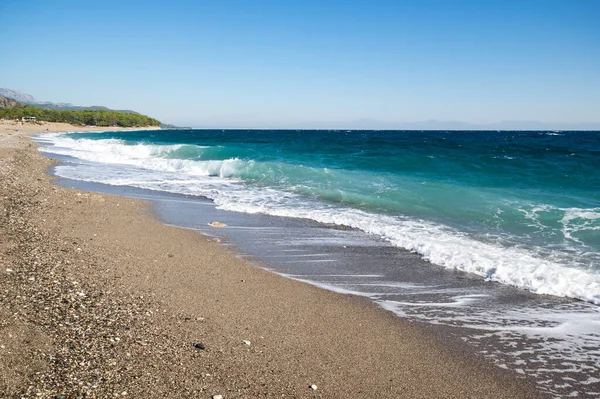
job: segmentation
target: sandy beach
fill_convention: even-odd
[[[101,130],[107,128],[84,128],[61,124],[17,124],[0,121],[0,361],[0,397],[21,398],[131,397],[136,398],[210,398],[217,394],[227,398],[279,397],[310,398],[527,398],[541,397],[527,380],[478,359],[466,356],[461,345],[430,328],[406,322],[363,298],[330,292],[264,271],[241,260],[233,251],[196,232],[162,225],[143,201],[64,188],[54,185],[46,171],[54,162],[42,156],[28,136],[39,132]]]

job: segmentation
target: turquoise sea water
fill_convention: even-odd
[[[600,132],[345,131],[245,130],[165,130],[151,131],[57,134],[44,136],[46,152],[72,157],[80,162],[60,165],[55,172],[61,177],[210,197],[218,207],[233,211],[305,218],[354,227],[382,237],[395,245],[416,252],[433,263],[477,274],[484,278],[524,288],[536,293],[568,296],[600,304]]]

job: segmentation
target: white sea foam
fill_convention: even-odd
[[[217,198],[216,202],[222,209],[252,213],[265,213],[281,216],[307,218],[326,223],[345,225],[384,237],[395,245],[421,254],[425,260],[449,268],[461,270],[477,274],[487,279],[521,287],[536,293],[572,297],[600,304],[600,275],[591,271],[571,267],[536,257],[527,249],[516,247],[505,247],[475,240],[463,233],[438,225],[421,220],[374,214],[350,208],[280,207],[265,203],[260,204],[252,203],[237,202]]]
[[[558,213],[563,215],[558,221],[563,227],[562,231],[564,238],[579,242],[578,239],[572,236],[573,232],[589,230],[594,231],[600,230],[600,208],[578,208],[574,207],[566,208],[556,207],[548,205],[524,204],[513,204],[527,219],[531,221],[530,227],[534,227],[540,231],[550,228],[545,224],[541,220],[545,214]]]
[[[562,306],[546,307],[541,304],[523,307],[515,306],[504,306],[492,307],[479,305],[476,299],[485,299],[476,295],[462,295],[457,297],[453,297],[449,303],[419,302],[404,302],[381,299],[375,301],[382,307],[404,317],[440,325],[468,328],[472,332],[463,336],[464,341],[480,348],[481,354],[502,368],[509,368],[506,364],[519,365],[516,371],[534,378],[543,390],[550,393],[555,397],[565,397],[577,392],[586,397],[593,397],[589,386],[600,382],[597,377],[600,364],[600,334],[600,311],[594,306],[579,302],[566,303]],[[466,298],[470,300],[465,308],[459,304]],[[586,380],[581,380],[581,376],[591,376]]]
[[[383,293],[368,293],[361,291],[348,290],[338,285],[320,282],[307,278],[303,278],[295,275],[284,273],[279,272],[271,269],[265,269],[287,278],[312,285],[321,288],[331,291],[343,294],[349,295],[353,295],[366,297],[371,299],[375,299],[379,296],[383,295]]]
[[[128,145],[118,140],[101,140],[75,139],[61,135],[45,135],[40,138],[51,145],[41,148],[43,152],[77,158],[85,161],[102,163],[106,167],[92,167],[64,165],[56,167],[56,173],[63,177],[117,185],[128,185],[149,189],[204,196],[212,199],[219,208],[232,211],[311,219],[324,223],[350,226],[384,238],[395,245],[419,253],[426,260],[445,267],[477,274],[489,280],[517,286],[536,293],[573,297],[600,305],[600,274],[571,258],[564,260],[561,254],[540,256],[537,248],[502,244],[498,240],[475,237],[440,224],[408,217],[378,214],[348,207],[336,206],[268,187],[254,187],[243,184],[239,177],[243,170],[257,166],[253,163],[235,159],[216,161],[204,161],[168,158],[169,154],[181,148],[181,145]],[[565,237],[572,237],[575,232],[585,228],[598,229],[588,223],[600,218],[600,209],[585,210],[573,208],[566,210],[562,221]],[[531,212],[532,224],[535,219],[536,210]]]
[[[575,393],[587,397],[595,397],[593,389],[599,384],[598,372],[600,365],[600,308],[581,302],[566,302],[549,306],[543,302],[507,303],[490,305],[486,302],[493,299],[489,292],[472,287],[463,288],[401,283],[386,281],[384,276],[376,276],[353,283],[348,275],[298,275],[282,274],[287,277],[340,293],[366,296],[385,309],[405,318],[442,326],[468,328],[463,332],[462,339],[479,350],[482,355],[501,368],[510,369],[534,379],[541,389],[555,397],[567,397]],[[394,300],[389,297],[402,298],[404,300]],[[330,281],[330,277],[342,278]]]
[[[600,208],[587,209],[575,208],[566,208],[568,209],[563,209],[564,215],[560,222],[563,226],[561,231],[566,238],[579,243],[582,244],[580,240],[574,235],[579,232],[592,231],[600,231],[600,223],[596,222],[600,220]]]

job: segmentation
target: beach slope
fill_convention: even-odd
[[[52,177],[45,173],[54,162],[42,156],[28,136],[37,132],[84,130],[58,124],[0,126],[0,397],[63,397],[208,398],[218,394],[228,398],[278,397],[375,398],[533,398],[539,396],[527,381],[472,357],[464,356],[460,342],[446,337],[437,330],[403,321],[363,298],[330,292],[278,276],[244,262],[229,249],[196,232],[165,226],[155,219],[147,203],[133,199],[67,189],[52,184]]]

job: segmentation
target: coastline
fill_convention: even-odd
[[[527,382],[476,359],[468,359],[430,331],[402,320],[362,298],[330,292],[272,274],[243,262],[224,247],[195,232],[161,225],[143,201],[58,187],[45,172],[53,162],[39,154],[27,135],[49,131],[79,131],[88,130],[54,124],[10,130],[0,125],[1,200],[3,204],[0,269],[2,291],[0,337],[0,392],[11,397],[54,397],[61,394],[70,397],[85,392],[90,397],[114,396],[145,397],[209,397],[218,393],[228,397],[286,396],[297,397],[446,397],[467,398],[540,397]],[[193,342],[203,341],[205,350],[194,348]],[[316,383],[317,391],[307,387]]]

